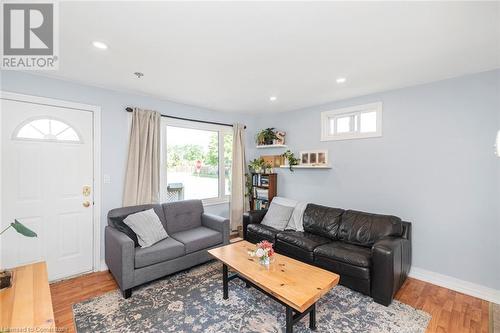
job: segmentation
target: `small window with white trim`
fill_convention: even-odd
[[[365,138],[376,137],[382,136],[382,102],[373,103],[344,108],[321,112],[321,141],[339,140]]]
[[[13,138],[19,140],[46,141],[80,143],[82,142],[78,133],[73,127],[63,121],[48,117],[37,117],[25,121],[17,127],[13,134]]]

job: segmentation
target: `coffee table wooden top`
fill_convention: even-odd
[[[303,312],[330,290],[337,285],[340,279],[339,275],[296,260],[276,253],[274,256],[274,261],[267,267],[258,263],[258,259],[254,257],[249,257],[248,251],[255,250],[256,246],[246,241],[242,241],[210,250],[207,250],[210,254],[237,272],[243,277],[247,279],[286,304],[299,311]]]

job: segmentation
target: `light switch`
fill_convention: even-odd
[[[103,175],[103,180],[104,184],[109,184],[111,183],[111,179],[110,175],[106,174]]]

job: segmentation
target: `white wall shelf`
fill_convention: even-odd
[[[293,169],[329,169],[333,168],[329,165],[296,165],[291,168]],[[284,168],[289,169],[290,166],[288,165],[280,165],[280,168]]]
[[[256,147],[257,149],[274,148],[287,148],[287,145],[275,144],[271,145],[257,145]]]

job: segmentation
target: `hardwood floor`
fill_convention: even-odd
[[[62,328],[64,332],[75,332],[73,320],[72,305],[103,294],[118,288],[114,279],[108,271],[93,273],[59,282],[50,285],[55,320],[57,328]]]
[[[440,332],[450,332],[454,333],[467,332],[476,332],[487,333],[489,329],[489,302],[470,296],[412,278],[408,278],[403,286],[396,295],[396,299],[402,302],[410,305],[418,309],[424,310],[432,315],[432,319],[427,330],[428,333]]]
[[[424,310],[432,315],[432,319],[428,327],[427,333],[439,333],[450,332],[454,333],[467,332],[476,332],[487,333],[489,328],[489,303],[485,301],[418,280],[409,278],[396,295],[396,299],[413,307]],[[75,332],[73,324],[72,304],[101,295],[118,287],[110,273],[106,272],[98,272],[52,284],[51,289],[56,327],[63,328],[65,332]]]

